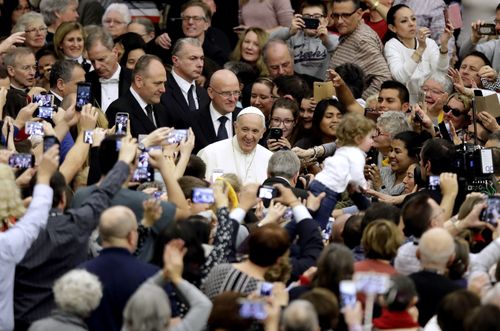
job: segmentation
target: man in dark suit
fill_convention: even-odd
[[[289,150],[281,150],[274,153],[273,156],[269,159],[267,171],[269,176],[263,183],[263,185],[272,186],[278,183],[290,188],[297,197],[303,199],[307,199],[308,195],[306,190],[295,188],[296,183],[297,183],[300,171],[300,161],[296,154]]]
[[[92,64],[95,70],[90,72],[86,76],[86,81],[92,83],[92,93],[97,107],[106,112],[110,104],[128,91],[131,83],[131,71],[126,68],[121,68],[118,62],[118,53],[110,34],[106,32],[101,28],[94,28],[85,41],[85,47],[88,53],[88,57]]]
[[[63,98],[72,93],[76,93],[77,89],[77,83],[85,81],[85,71],[79,64],[69,60],[58,60],[52,67],[49,80],[50,86],[49,93],[54,95],[54,105],[60,108]]]
[[[138,260],[132,253],[136,250],[138,241],[137,222],[134,214],[129,208],[122,206],[115,206],[104,211],[101,216],[98,228],[103,247],[100,256],[81,265],[81,267],[97,276],[103,286],[103,295],[99,305],[86,321],[90,331],[120,331],[123,321],[122,313],[129,298],[142,283],[157,272],[160,268]]]
[[[28,92],[35,84],[36,60],[32,50],[24,47],[18,47],[8,51],[4,57],[4,64],[7,70],[8,75],[10,79],[10,88],[8,91],[6,98],[6,103],[3,112],[3,117],[8,116],[15,118],[21,109],[31,102],[31,98],[28,96]]]
[[[133,79],[131,87],[125,94],[110,105],[106,113],[109,123],[109,127],[114,126],[116,113],[121,112],[125,112],[129,114],[130,129],[132,137],[136,137],[141,134],[148,134],[160,127],[170,126],[171,122],[165,109],[160,103],[161,95],[165,92],[166,72],[164,67],[160,59],[153,55],[144,55],[137,62],[132,75]]]
[[[189,38],[182,38],[177,41],[174,46],[172,52],[172,59],[173,65],[171,74],[168,76],[166,92],[161,99],[161,103],[165,106],[172,121],[172,125],[177,129],[185,129],[191,126],[192,115],[198,110],[207,108],[210,100],[206,90],[202,87],[197,86],[195,81],[199,78],[202,72],[204,63],[204,54],[200,43],[197,39]]]
[[[211,102],[206,108],[200,110],[193,115],[192,126],[196,139],[194,152],[198,151],[212,143],[232,137],[234,133],[233,124],[236,119],[236,104],[240,95],[239,82],[237,76],[229,70],[223,69],[215,72],[211,77],[208,92]]]

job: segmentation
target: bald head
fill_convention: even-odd
[[[263,58],[266,65],[268,69],[270,76],[273,78],[280,76],[292,76],[294,73],[294,66],[293,53],[286,43],[284,41],[277,39],[270,39],[266,44],[263,49]]]
[[[103,246],[108,247],[127,247],[132,243],[128,243],[129,239],[130,233],[137,229],[137,221],[134,213],[128,207],[120,206],[114,206],[106,210],[101,214],[99,226],[98,228],[100,236],[103,242]],[[133,247],[134,251],[135,247]]]
[[[453,258],[455,250],[455,245],[452,237],[449,232],[442,228],[432,228],[424,233],[419,242],[418,252],[422,267],[441,269],[446,268],[448,263]]]
[[[207,91],[214,107],[222,116],[233,111],[239,98],[240,92],[239,82],[237,76],[232,71],[225,69],[215,71],[210,80],[210,85]]]

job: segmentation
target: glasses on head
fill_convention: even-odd
[[[206,18],[202,16],[181,16],[181,18],[183,21],[190,22],[188,21],[192,20],[196,22],[206,21]]]
[[[459,110],[451,107],[447,105],[445,105],[443,106],[443,110],[445,113],[449,113],[451,110],[451,114],[456,117],[461,117],[459,116],[466,115]]]
[[[109,25],[113,24],[115,25],[119,25],[126,24],[125,22],[112,19],[105,19],[103,22],[103,24]]]
[[[318,14],[311,15],[307,14],[302,15],[302,18],[311,19],[319,19],[324,18],[324,15]]]
[[[240,97],[241,93],[241,91],[226,91],[220,92],[216,90],[212,87],[211,87],[214,92],[226,99],[233,98],[231,97],[235,96],[238,98]]]
[[[421,88],[421,91],[425,93],[425,94],[430,93],[436,95],[441,95],[445,93],[446,92],[437,89],[429,88],[424,86],[424,87]]]
[[[47,27],[41,27],[37,28],[33,28],[26,30],[25,29],[25,33],[29,34],[33,34],[38,32],[42,33],[46,33],[48,29]]]
[[[281,124],[282,124],[286,127],[290,127],[295,121],[292,119],[282,119],[273,117],[272,119],[271,117],[271,125],[274,126],[278,126]]]
[[[337,20],[339,20],[339,18],[343,18],[341,19],[345,20],[349,19],[352,15],[358,11],[358,9],[357,9],[350,13],[333,13],[330,15],[332,19]]]

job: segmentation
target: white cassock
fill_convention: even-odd
[[[200,150],[197,155],[206,163],[206,179],[210,180],[212,173],[215,169],[221,170],[225,173],[234,173],[239,176],[243,184],[252,183],[262,183],[267,177],[267,170],[268,162],[273,153],[267,149],[259,145],[249,154],[245,154],[240,148],[236,136],[234,137],[213,143]]]

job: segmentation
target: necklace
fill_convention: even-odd
[[[254,160],[256,152],[256,146],[254,149],[250,154],[252,154],[252,156],[249,164],[246,167],[248,157],[246,154],[242,153],[240,154],[243,154],[244,163],[246,168],[245,170],[245,174],[244,178],[242,175],[243,175],[240,171],[239,163],[236,157],[236,152],[240,153],[240,151],[239,147],[235,149],[235,143],[237,144],[238,143],[236,138],[233,138],[232,144],[233,158],[237,174],[242,178],[243,183],[247,183],[248,175],[250,169]]]

